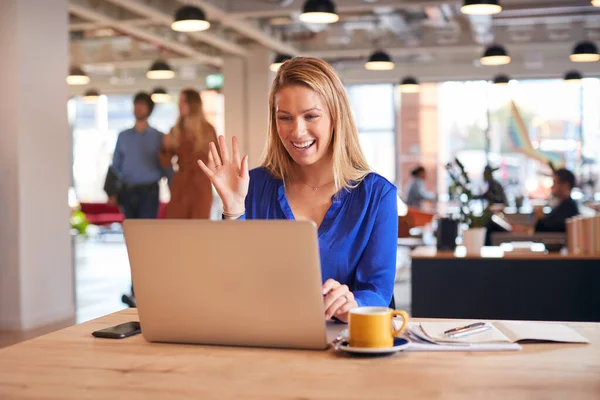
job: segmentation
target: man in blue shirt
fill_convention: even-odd
[[[162,133],[148,125],[148,119],[155,104],[147,93],[141,92],[134,97],[134,113],[136,120],[134,127],[119,133],[114,153],[112,167],[118,177],[121,187],[118,196],[111,196],[109,202],[120,205],[126,218],[156,218],[159,205],[159,188],[158,183],[162,177],[168,175],[168,171],[164,170],[159,161],[158,155],[162,145]]]
[[[152,219],[157,217],[159,205],[159,187],[158,183],[163,176],[168,176],[168,172],[161,166],[158,156],[162,143],[163,134],[148,124],[148,119],[153,110],[154,104],[149,94],[140,91],[134,98],[134,113],[136,121],[134,127],[119,133],[114,153],[112,167],[118,178],[120,186],[119,194],[110,196],[109,203],[118,204],[127,218],[137,218]],[[133,287],[132,286],[132,296],[122,296],[123,302],[134,308]]]

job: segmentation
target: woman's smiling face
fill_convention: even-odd
[[[325,103],[315,91],[305,86],[295,85],[282,87],[275,96],[275,106],[277,130],[279,137],[287,151],[294,161],[301,166],[312,165],[330,156],[331,150],[332,128],[330,113]]]

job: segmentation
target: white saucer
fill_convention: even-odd
[[[349,343],[345,341],[340,344],[337,348],[338,349],[345,352],[360,354],[387,354],[394,353],[400,351],[404,349],[408,346],[410,342],[403,338],[394,338],[394,346],[389,348],[365,348],[351,347]]]

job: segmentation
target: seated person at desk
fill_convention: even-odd
[[[488,186],[487,190],[483,194],[477,197],[486,200],[491,204],[502,204],[507,205],[508,203],[506,195],[504,190],[502,186],[498,181],[493,178],[493,173],[496,169],[492,169],[490,166],[486,166],[484,169],[483,177]]]
[[[535,227],[535,232],[566,232],[566,225],[565,220],[579,214],[579,210],[577,204],[571,197],[571,192],[575,184],[575,177],[573,173],[566,169],[562,168],[555,171],[553,177],[552,196],[558,203],[548,215],[538,220]]]
[[[298,57],[282,63],[272,84],[269,99],[269,128],[265,154],[261,166],[249,172],[247,155],[240,159],[237,138],[232,137],[232,153],[228,149],[224,137],[219,137],[219,149],[211,142],[208,164],[198,161],[199,165],[213,183],[222,201],[225,219],[309,219],[317,224],[323,282],[323,291],[326,319],[336,318],[346,322],[350,310],[358,306],[388,306],[391,302],[395,279],[398,223],[397,216],[397,191],[394,185],[370,170],[360,147],[357,130],[344,86],[330,65],[320,59]]]
[[[411,172],[412,180],[409,186],[408,192],[406,200],[406,204],[411,207],[415,207],[420,208],[423,200],[429,200],[434,201],[436,198],[435,194],[431,193],[426,190],[425,185],[426,172],[424,166],[418,166]]]

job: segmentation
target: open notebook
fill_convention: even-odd
[[[467,325],[473,321],[458,321],[428,322],[410,322],[404,336],[412,342],[407,350],[418,351],[499,351],[521,350],[520,342],[527,341],[544,342],[589,343],[587,339],[571,328],[562,324],[542,322],[500,321],[489,322],[490,329],[484,332],[454,339],[448,338],[444,335],[444,331]]]

